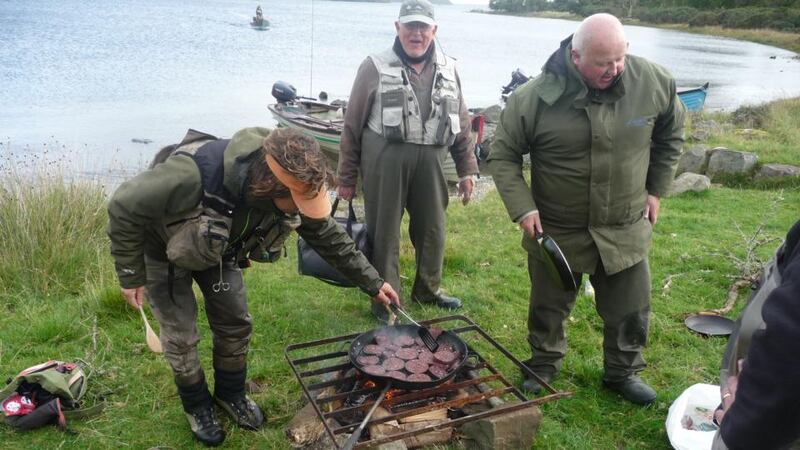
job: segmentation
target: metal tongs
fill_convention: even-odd
[[[400,312],[405,318],[418,327],[418,334],[421,339],[427,348],[432,352],[434,352],[438,349],[439,345],[437,341],[431,334],[428,328],[423,326],[418,323],[412,318],[401,308],[394,304],[389,305],[394,312]]]

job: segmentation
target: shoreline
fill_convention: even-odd
[[[660,24],[645,22],[636,19],[620,18],[623,24],[653,28],[666,29],[696,34],[729,38],[771,46],[794,52],[796,58],[800,59],[800,33],[783,32],[769,29],[744,29],[724,28],[720,26],[713,26],[693,27],[688,24]],[[478,9],[474,9],[469,12],[484,14],[506,16],[540,18],[557,19],[579,21],[584,18],[570,13],[554,11],[546,11],[523,13],[507,13]]]

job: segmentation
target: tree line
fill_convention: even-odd
[[[717,25],[729,28],[769,28],[783,31],[800,32],[800,0],[490,0],[489,8],[498,12],[519,13],[546,11],[569,12],[583,17],[600,12],[608,12],[618,17],[638,19],[649,23],[683,23],[695,26]]]

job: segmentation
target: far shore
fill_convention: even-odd
[[[768,29],[742,29],[724,28],[720,26],[712,26],[694,27],[687,24],[661,24],[649,23],[634,19],[621,18],[623,24],[675,30],[697,34],[701,34],[725,37],[768,45],[798,53],[796,57],[800,58],[800,33],[785,32]],[[514,14],[479,9],[475,9],[470,12],[487,14],[558,19],[580,21],[583,17],[569,13],[554,11],[545,11]]]

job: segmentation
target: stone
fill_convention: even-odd
[[[683,152],[678,162],[676,172],[676,176],[686,172],[691,172],[696,174],[700,174],[704,173],[708,163],[708,149],[705,145],[700,145]]]
[[[691,135],[691,139],[698,141],[703,141],[707,140],[710,135],[721,132],[721,128],[717,122],[713,120],[709,120],[705,121],[701,121],[694,123],[693,128]]]
[[[765,164],[759,168],[755,175],[755,180],[772,179],[777,179],[795,177],[800,176],[800,167],[784,164]]]
[[[758,156],[752,153],[732,150],[723,147],[719,147],[712,150],[710,156],[706,173],[712,180],[718,175],[731,174],[729,175],[742,174],[749,174],[755,166],[758,160]]]
[[[520,410],[467,423],[460,427],[460,431],[464,435],[463,442],[467,449],[514,450],[531,448],[542,417],[540,409],[535,405]]]
[[[711,181],[707,176],[690,172],[684,172],[673,181],[668,192],[668,196],[676,196],[688,191],[700,192],[709,189],[711,186]]]

